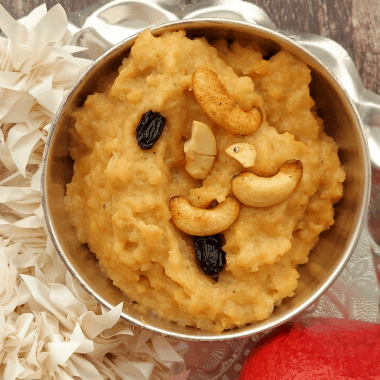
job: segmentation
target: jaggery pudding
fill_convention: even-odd
[[[256,43],[246,44],[222,40],[188,39],[184,31],[168,32],[155,38],[148,29],[140,34],[117,75],[104,92],[90,95],[81,109],[74,112],[75,125],[72,129],[71,155],[74,160],[74,173],[65,198],[65,204],[80,241],[89,246],[107,275],[128,297],[138,309],[185,326],[192,326],[214,333],[266,319],[286,297],[292,297],[297,286],[297,266],[306,262],[321,233],[334,223],[334,205],[342,196],[345,174],[338,157],[338,146],[325,132],[309,90],[311,75],[307,65],[288,52],[282,51],[265,60],[266,53]],[[206,257],[210,243],[213,257]]]

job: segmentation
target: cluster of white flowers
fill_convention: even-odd
[[[67,30],[68,20],[62,7],[58,4],[48,12],[45,5],[38,7],[22,22],[15,21],[0,4],[0,27],[8,38],[0,38],[0,379],[106,379],[169,379],[169,370],[175,362],[178,366],[184,360],[178,353],[186,349],[186,345],[133,327],[120,319],[122,304],[109,311],[105,310],[73,280],[61,261],[48,237],[41,205],[40,184],[40,166],[44,144],[53,118],[67,91],[90,61],[71,56],[83,49],[73,46],[62,46],[61,42]],[[179,377],[185,380],[187,372]]]

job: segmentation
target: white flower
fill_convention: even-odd
[[[2,38],[0,45],[0,126],[4,126],[8,136],[6,142],[3,133],[0,139],[2,146],[0,150],[0,158],[10,170],[9,155],[20,172],[25,176],[25,171],[32,152],[39,148],[46,138],[41,128],[49,124],[57,111],[67,91],[84,68],[89,65],[90,61],[74,57],[70,54],[84,49],[67,45],[62,47],[60,42],[67,30],[68,21],[64,9],[59,5],[55,6],[47,13],[45,4],[37,8],[24,20],[24,25],[12,18],[0,4],[0,25],[4,33],[8,36],[8,40]]]
[[[133,327],[120,319],[122,304],[109,311],[105,310],[71,278],[48,237],[41,204],[40,184],[42,151],[52,119],[64,97],[82,71],[91,62],[70,55],[83,49],[72,46],[61,46],[61,41],[67,29],[68,21],[63,8],[58,4],[48,12],[45,5],[38,7],[21,23],[13,19],[0,4],[0,28],[9,38],[0,38],[0,160],[7,170],[0,171],[0,235],[9,237],[0,239],[0,378],[8,380],[23,379],[72,379],[77,376],[83,379],[130,379],[129,373],[135,379],[165,379],[172,363],[183,360],[174,349],[176,342]]]

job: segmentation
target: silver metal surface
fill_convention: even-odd
[[[295,297],[285,300],[281,306],[275,309],[273,316],[263,322],[215,335],[208,334],[196,329],[183,327],[157,319],[152,315],[143,315],[145,323],[139,319],[143,316],[129,305],[128,301],[101,271],[93,255],[77,239],[63,205],[66,183],[71,180],[72,164],[68,152],[68,136],[67,131],[72,110],[82,105],[87,95],[95,91],[99,78],[117,69],[123,57],[127,56],[135,37],[128,38],[125,42],[114,47],[101,57],[77,82],[58,112],[49,135],[43,160],[43,175],[42,182],[43,204],[48,228],[55,246],[71,273],[99,302],[108,307],[116,306],[120,301],[126,301],[122,315],[125,319],[159,333],[179,338],[197,340],[220,340],[245,337],[274,327],[290,319],[305,309],[324,293],[337,277],[347,262],[357,243],[365,218],[368,206],[370,179],[370,161],[363,128],[358,114],[347,93],[339,83],[332,72],[319,60],[300,45],[272,30],[253,25],[249,23],[217,19],[200,19],[175,22],[152,28],[153,33],[157,35],[163,31],[184,28],[189,36],[205,36],[209,38],[234,38],[253,39],[269,51],[286,49],[304,61],[312,70],[312,90],[320,113],[330,117],[325,118],[325,129],[340,145],[340,158],[347,172],[344,197],[336,208],[336,223],[331,229],[325,232],[310,257],[309,263],[299,268],[300,280]]]

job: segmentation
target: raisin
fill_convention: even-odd
[[[148,150],[152,148],[161,135],[166,122],[166,119],[159,114],[152,111],[147,111],[142,117],[137,127],[136,132],[136,138],[140,148],[144,150]]]
[[[223,270],[226,262],[225,253],[222,249],[221,242],[219,235],[214,235],[212,236],[194,236],[194,241],[196,256],[201,268],[205,274],[211,278],[216,282],[218,282],[219,276],[219,272]]]

